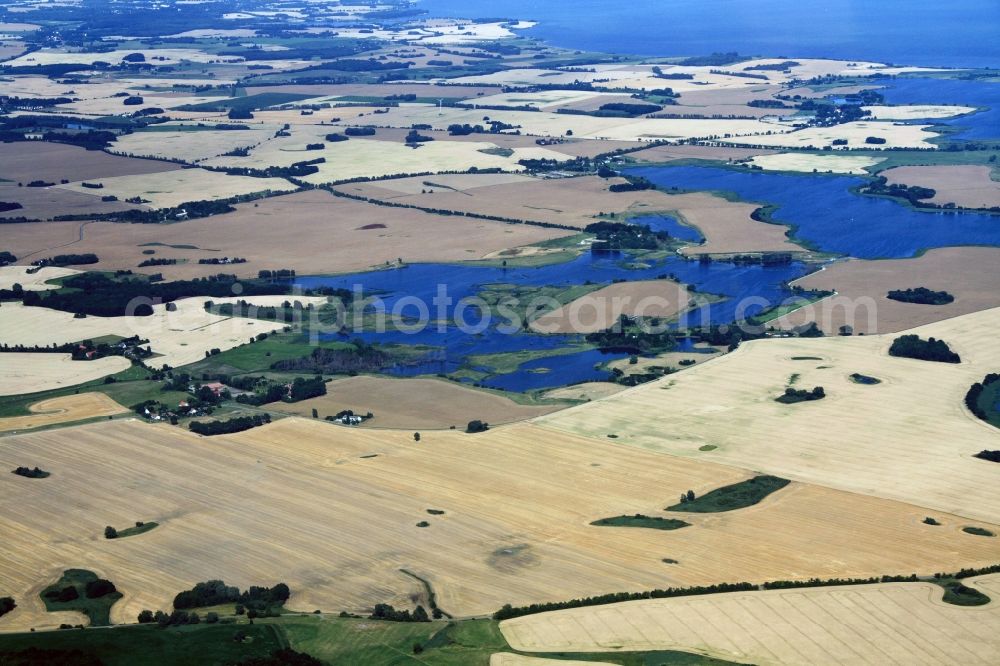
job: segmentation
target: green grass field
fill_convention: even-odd
[[[5,653],[27,649],[31,647],[64,650],[76,649],[98,657],[108,666],[220,666],[233,664],[249,658],[265,656],[286,647],[309,654],[330,666],[405,666],[422,664],[429,666],[488,666],[490,655],[499,652],[512,652],[494,620],[482,619],[455,622],[401,623],[312,615],[287,615],[282,617],[259,619],[252,625],[244,619],[223,618],[226,623],[189,625],[162,629],[154,625],[131,625],[108,630],[92,629],[20,634],[0,634],[0,663],[5,663]],[[595,661],[628,666],[712,666],[732,663],[681,652],[662,651],[619,654],[603,653],[556,653],[535,656],[559,660]],[[241,642],[234,640],[236,632],[243,632],[247,638]]]
[[[757,504],[770,494],[790,484],[788,480],[766,475],[755,477],[749,480],[716,489],[704,495],[688,501],[667,507],[667,511],[675,511],[697,513],[710,513],[730,511],[751,506]]]
[[[117,591],[95,598],[88,598],[86,594],[86,587],[88,583],[98,580],[98,576],[90,571],[79,569],[66,569],[58,581],[43,589],[40,594],[48,612],[63,611],[77,611],[89,616],[91,625],[97,627],[110,625],[110,609],[123,595]],[[51,592],[58,592],[69,587],[76,588],[77,598],[67,601],[59,601],[45,596]]]

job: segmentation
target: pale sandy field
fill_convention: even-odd
[[[765,170],[784,171],[816,172],[827,173],[827,172],[864,175],[868,174],[867,168],[878,164],[885,159],[859,155],[819,155],[803,153],[781,153],[777,154],[754,156],[749,163]]]
[[[558,660],[524,656],[512,653],[497,653],[490,656],[489,666],[612,666],[606,662],[583,661],[569,660]]]
[[[221,157],[206,161],[206,166],[266,168],[274,165],[287,166],[294,162],[324,158],[326,163],[317,164],[318,172],[301,178],[307,182],[317,184],[363,177],[382,177],[390,175],[445,171],[465,171],[471,168],[519,171],[524,169],[517,160],[528,158],[568,159],[565,155],[537,147],[516,148],[512,155],[506,157],[483,152],[497,149],[497,145],[486,140],[480,142],[437,140],[421,144],[415,149],[401,141],[388,141],[353,138],[348,141],[333,143],[326,142],[323,150],[306,151],[306,144],[313,141],[324,143],[322,136],[339,128],[316,126],[314,136],[303,136],[303,127],[291,137],[271,140],[252,151],[248,157]]]
[[[146,361],[150,366],[169,365],[175,368],[204,358],[206,352],[214,348],[224,350],[247,343],[251,337],[283,328],[283,323],[236,317],[223,317],[205,312],[203,305],[208,300],[218,303],[230,303],[241,299],[196,297],[176,301],[177,311],[167,311],[165,305],[154,305],[154,315],[143,317],[101,317],[93,316],[77,319],[70,313],[39,307],[25,307],[18,303],[9,303],[0,308],[0,343],[34,345],[62,344],[111,335],[126,337],[137,335],[150,341],[149,346],[157,356]],[[258,306],[277,305],[287,300],[317,303],[326,301],[322,297],[254,296],[245,299]],[[62,385],[81,383],[87,379],[75,379]],[[76,362],[85,367],[96,362]],[[116,356],[128,368],[128,361]],[[24,389],[12,393],[28,392]],[[117,366],[114,371],[124,369]]]
[[[607,102],[620,100],[612,100],[608,98],[621,96],[612,93],[588,91],[562,90],[545,90],[534,92],[514,92],[502,93],[469,99],[468,102],[482,106],[503,106],[512,107],[529,106],[542,110],[568,105],[573,105],[586,101],[593,101],[597,106]],[[489,113],[488,109],[483,113]]]
[[[880,175],[885,176],[889,183],[912,185],[927,187],[935,190],[935,196],[925,201],[941,205],[952,203],[960,207],[975,208],[987,208],[1000,206],[1000,180],[993,180],[991,167],[979,165],[943,165],[941,166],[911,166],[897,167],[883,171]]]
[[[154,131],[137,132],[119,137],[111,148],[112,153],[142,157],[151,157],[181,160],[192,163],[219,156],[238,148],[253,147],[271,138],[281,126],[268,126],[258,129],[257,125],[248,130],[224,130],[204,129],[171,131],[166,129]],[[158,128],[173,127],[170,125],[159,125]]]
[[[92,418],[111,416],[127,412],[129,410],[102,393],[90,392],[59,397],[41,401],[29,406],[30,415],[0,418],[0,432],[21,431],[51,425],[74,422]]]
[[[496,425],[527,419],[559,409],[563,405],[535,406],[521,405],[503,396],[463,386],[457,383],[438,379],[402,379],[368,376],[358,376],[327,383],[327,395],[291,404],[277,403],[275,409],[309,418],[313,409],[317,409],[321,419],[349,409],[359,414],[373,412],[374,418],[364,422],[363,427],[415,430],[458,428],[464,430],[468,422],[477,419]]]
[[[695,138],[707,139],[728,134],[734,137],[762,137],[769,132],[776,133],[788,132],[790,128],[756,119],[677,119],[611,118],[581,115],[570,115],[546,112],[483,110],[451,108],[438,109],[435,105],[413,104],[392,108],[387,113],[379,115],[374,124],[397,127],[409,127],[415,123],[426,123],[437,129],[445,129],[452,124],[482,124],[484,116],[520,127],[523,134],[556,137],[561,136],[572,130],[574,137],[626,141],[653,140],[673,140]],[[759,141],[747,139],[751,144]]]
[[[143,53],[148,61],[159,66],[173,65],[182,62],[190,62],[207,63],[211,61],[241,62],[243,58],[221,56],[196,49],[176,49],[165,48],[161,49],[114,50],[106,52],[94,52],[47,49],[38,50],[6,63],[10,66],[30,66],[60,64],[91,64],[100,61],[118,64],[129,54],[139,52]],[[165,60],[150,60],[154,56]]]
[[[836,335],[843,324],[852,325],[855,334],[890,333],[986,309],[1000,307],[1000,249],[984,247],[933,248],[917,258],[874,260],[849,259],[833,263],[796,281],[796,285],[809,289],[836,291],[835,295],[769,323],[783,329],[815,321],[828,335]],[[890,290],[913,288],[922,286],[937,291],[947,291],[956,298],[951,304],[931,305],[904,303],[886,298]]]
[[[91,269],[134,269],[146,257],[141,251],[155,249],[155,257],[185,259],[187,263],[140,269],[149,273],[162,273],[166,279],[183,279],[218,274],[221,268],[243,277],[255,277],[260,269],[293,268],[301,275],[361,271],[396,263],[400,257],[406,262],[442,262],[476,260],[495,252],[565,236],[566,230],[426,213],[415,210],[378,206],[333,196],[318,189],[235,206],[237,212],[167,225],[123,225],[101,222],[81,225],[77,222],[4,225],[4,247],[23,260],[30,254],[49,256],[56,251],[95,252],[101,261]],[[247,258],[247,263],[224,266],[198,264],[198,259],[224,256]],[[370,224],[383,224],[385,228],[363,228]],[[194,246],[197,250],[170,246]]]
[[[140,608],[166,608],[176,592],[204,579],[221,578],[239,587],[285,581],[292,589],[290,609],[363,610],[381,601],[408,608],[422,586],[399,571],[402,567],[431,582],[441,608],[460,616],[488,613],[503,605],[721,581],[933,571],[994,563],[1000,553],[998,541],[960,533],[969,521],[935,512],[943,526],[922,526],[923,508],[796,483],[746,511],[689,516],[690,527],[671,532],[590,526],[597,518],[636,512],[656,513],[686,488],[699,493],[746,478],[747,472],[543,430],[528,424],[505,426],[476,436],[450,431],[427,433],[415,444],[410,433],[340,427],[308,419],[289,418],[236,435],[201,438],[179,428],[120,420],[0,438],[0,466],[37,465],[53,473],[45,482],[0,473],[0,530],[13,537],[0,543],[0,574],[20,607],[0,620],[0,630],[12,630],[54,623],[38,613],[34,593],[68,566],[89,568],[113,580],[126,597],[113,608],[113,621],[133,621]],[[99,538],[104,525],[130,524],[133,520],[156,520],[161,526],[142,536],[110,542]]]
[[[107,357],[91,361],[73,361],[70,354],[63,354],[43,352],[39,353],[23,353],[7,352],[0,357],[0,395],[17,395],[71,386],[97,379],[127,369],[131,363],[123,357]],[[15,308],[6,304],[0,311],[0,320],[9,321],[9,311]]]
[[[535,332],[555,334],[584,334],[605,330],[615,324],[622,315],[653,317],[668,319],[688,308],[692,295],[684,286],[671,280],[654,280],[616,283],[585,295],[559,308],[534,319],[530,326]]]
[[[895,335],[761,340],[742,344],[737,351],[680,373],[585,406],[575,407],[535,420],[541,427],[599,438],[616,433],[615,443],[739,466],[792,479],[918,504],[927,508],[989,521],[1000,521],[1000,490],[995,482],[995,465],[972,457],[981,450],[1000,448],[1000,431],[973,417],[963,404],[969,386],[995,370],[1000,343],[993,332],[1000,321],[1000,309],[993,309],[910,330],[924,338],[932,336],[945,340],[963,359],[959,365],[890,357],[887,351]],[[825,387],[826,399],[789,405],[776,402],[794,374],[797,388]],[[860,385],[848,378],[854,372],[881,379],[879,385]],[[698,451],[704,444],[718,447],[710,452]]]
[[[594,400],[618,393],[626,389],[624,386],[609,382],[587,382],[556,389],[545,392],[544,397],[551,399],[581,400],[586,401]]]
[[[34,273],[28,274],[29,266],[12,266],[0,267],[0,289],[10,289],[16,284],[20,284],[25,291],[42,291],[57,288],[56,284],[48,284],[49,281],[78,274],[82,271],[61,267],[44,267]]]
[[[868,106],[862,107],[870,112],[873,119],[884,120],[904,120],[941,119],[974,112],[977,108],[957,105],[901,105],[899,106]]]
[[[665,74],[678,73],[692,74],[694,79],[668,80],[655,77],[651,65],[637,64],[596,64],[588,67],[592,72],[530,68],[509,69],[494,73],[451,79],[453,83],[489,85],[505,85],[570,84],[577,80],[593,83],[595,87],[605,89],[638,88],[647,90],[668,87],[682,94],[694,90],[721,89],[744,89],[769,84],[778,85],[796,79],[808,79],[818,76],[832,75],[855,76],[890,75],[907,72],[936,71],[918,67],[891,67],[878,63],[795,58],[799,65],[792,68],[789,73],[774,71],[753,71],[754,74],[766,76],[767,81],[726,74],[730,72],[740,74],[748,67],[758,64],[773,64],[785,60],[771,59],[759,59],[723,66],[700,66],[660,65]]]
[[[766,136],[738,137],[729,139],[719,139],[720,143],[740,145],[758,145],[766,147],[787,147],[821,149],[831,145],[834,139],[847,139],[847,145],[838,147],[842,149],[936,148],[930,140],[937,136],[932,130],[930,125],[918,124],[899,124],[888,121],[858,121],[827,127],[810,127],[786,133],[777,133]],[[877,145],[866,144],[865,139],[870,136],[886,139],[886,143]]]
[[[748,159],[760,155],[771,155],[777,152],[765,149],[755,149],[725,146],[681,145],[661,145],[633,152],[626,156],[628,160],[644,164],[656,164],[689,159],[719,160],[728,162]]]
[[[733,593],[670,599],[646,600],[533,615],[501,622],[501,631],[514,649],[537,652],[554,651],[605,652],[677,649],[741,663],[766,665],[859,664],[939,665],[994,664],[1000,659],[1000,613],[996,599],[1000,598],[1000,574],[965,580],[994,599],[993,603],[971,609],[941,602],[943,589],[929,582],[879,584],[844,587]]]
[[[83,187],[81,182],[58,186],[63,189],[84,193],[116,196],[121,200],[138,197],[150,202],[148,206],[154,209],[176,207],[188,202],[226,199],[237,196],[268,192],[277,193],[292,191],[298,188],[284,178],[256,178],[232,175],[201,169],[182,169],[163,173],[123,176],[95,179],[104,188],[96,190]]]
[[[620,181],[586,176],[563,179],[535,179],[475,188],[465,185],[462,192],[440,189],[424,194],[407,194],[418,189],[430,189],[423,182],[435,179],[422,177],[393,183],[357,183],[338,186],[341,191],[374,199],[570,226],[581,229],[596,221],[600,213],[613,213],[633,216],[674,213],[687,223],[698,228],[707,241],[703,244],[684,248],[686,254],[747,252],[754,251],[803,251],[801,247],[789,241],[782,226],[755,221],[749,216],[758,206],[754,204],[730,201],[705,193],[671,195],[657,190],[615,193],[609,191],[609,184]],[[469,181],[480,176],[468,176]]]

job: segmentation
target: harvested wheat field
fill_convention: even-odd
[[[77,319],[72,313],[41,307],[26,307],[18,303],[9,303],[0,308],[0,343],[15,345],[37,345],[62,344],[112,335],[124,337],[139,336],[150,341],[148,345],[156,355],[148,360],[149,364],[158,367],[162,364],[178,367],[203,359],[208,351],[215,348],[225,350],[247,343],[250,338],[262,333],[269,333],[284,327],[284,323],[237,317],[225,317],[205,312],[203,305],[208,299],[218,304],[235,302],[239,297],[225,298],[194,297],[175,301],[176,310],[168,311],[165,304],[155,305],[151,316],[88,317]],[[258,306],[278,305],[292,297],[286,296],[254,296],[245,299]],[[300,302],[317,304],[326,301],[324,297],[296,297]],[[42,388],[32,388],[13,393],[34,392]],[[115,357],[128,367],[128,361],[121,357]],[[64,385],[79,383],[87,379],[78,379]],[[75,363],[88,365],[96,361]]]
[[[42,391],[71,386],[97,379],[127,369],[131,363],[123,357],[109,357],[88,361],[74,361],[70,354],[41,352],[37,353],[22,353],[6,352],[0,358],[0,395],[15,395]],[[8,314],[3,312],[14,308],[10,304],[0,308],[0,314]]]
[[[1000,249],[984,247],[954,247],[932,249],[920,256],[906,259],[874,260],[849,259],[833,263],[796,281],[802,288],[833,291],[837,294],[768,323],[779,328],[792,328],[813,321],[829,335],[837,335],[842,325],[851,325],[855,334],[892,333],[954,317],[1000,306]],[[886,298],[889,290],[903,290],[920,286],[952,294],[955,299],[952,303],[940,305],[906,303]]]
[[[281,125],[254,125],[248,130],[239,131],[210,129],[179,123],[169,123],[156,126],[155,131],[146,131],[136,132],[118,137],[113,146],[113,152],[124,155],[179,160],[192,163],[223,155],[237,149],[254,147],[270,139]]]
[[[227,256],[247,258],[247,263],[226,266],[226,272],[254,278],[261,269],[294,268],[300,275],[348,272],[386,267],[387,262],[449,262],[480,259],[490,253],[565,236],[566,230],[433,214],[415,210],[380,206],[333,196],[319,189],[238,205],[233,213],[166,225],[129,225],[124,233],[120,224],[99,222],[81,225],[77,222],[4,225],[4,247],[22,259],[32,252],[46,257],[66,245],[69,252],[95,252],[102,261],[91,268],[99,270],[135,269],[146,256],[142,251],[153,249],[157,258],[178,258],[186,263],[139,269],[151,273],[161,273],[168,281],[218,274],[219,265],[198,265],[198,259]],[[372,228],[369,224],[386,225]]]
[[[974,107],[955,105],[907,105],[885,106],[874,105],[862,107],[871,113],[871,118],[881,120],[905,120],[942,119],[972,113],[978,110]]]
[[[624,391],[626,387],[616,383],[608,382],[587,382],[547,391],[543,394],[546,399],[588,401],[598,399]]]
[[[474,188],[466,184],[462,191],[426,186],[425,181],[434,182],[436,177],[405,179],[405,184],[361,183],[341,185],[335,188],[345,193],[398,203],[569,226],[581,229],[596,221],[600,213],[612,213],[636,216],[674,212],[685,222],[698,228],[706,239],[704,244],[686,248],[684,253],[733,253],[755,251],[803,251],[801,247],[789,241],[784,227],[753,220],[750,215],[758,206],[754,204],[729,201],[703,192],[672,195],[656,190],[614,193],[609,191],[609,185],[619,180],[585,176],[565,179],[529,179]],[[418,186],[429,192],[409,194]]]
[[[284,178],[257,178],[224,174],[203,169],[192,168],[163,173],[121,176],[97,179],[95,183],[103,186],[98,190],[85,188],[82,182],[59,185],[60,189],[83,193],[99,192],[102,196],[113,195],[122,201],[137,197],[149,202],[148,206],[153,209],[176,207],[188,202],[227,199],[242,195],[289,192],[298,188]]]
[[[519,404],[506,397],[467,387],[449,381],[434,379],[402,379],[367,376],[357,376],[328,383],[326,395],[291,404],[279,403],[276,408],[292,414],[309,417],[315,408],[321,419],[347,409],[362,414],[372,412],[375,417],[364,422],[364,427],[416,430],[431,429],[465,428],[468,422],[477,419],[496,425],[524,420],[559,409],[563,405],[528,406]]]
[[[91,418],[106,417],[128,412],[126,408],[116,402],[103,393],[92,392],[58,397],[32,404],[29,408],[31,415],[0,418],[0,432],[20,431],[50,425],[80,421]]]
[[[220,577],[238,587],[284,581],[291,587],[290,609],[362,610],[382,601],[407,608],[424,593],[419,583],[399,572],[404,568],[429,581],[443,610],[462,616],[490,613],[505,603],[520,604],[606,593],[725,581],[880,574],[889,571],[921,572],[991,564],[1000,556],[997,540],[962,534],[959,526],[976,523],[936,511],[941,527],[921,525],[925,508],[795,483],[745,511],[684,516],[692,526],[673,531],[591,526],[593,519],[635,512],[657,513],[687,488],[700,493],[745,479],[747,472],[516,424],[473,435],[450,431],[426,433],[417,444],[410,433],[341,427],[310,419],[288,418],[235,435],[201,438],[179,428],[119,420],[0,438],[0,468],[35,464],[53,474],[47,481],[0,473],[0,530],[12,537],[0,543],[0,578],[8,582],[5,591],[20,601],[66,566],[87,567],[113,580],[126,596],[113,610],[113,621],[131,621],[142,608],[167,608],[173,595],[199,581]],[[118,541],[99,539],[103,526],[129,524],[136,519],[161,523],[148,534]],[[0,619],[0,630],[26,629],[45,620],[22,608]]]
[[[532,615],[501,622],[501,631],[514,649],[535,652],[561,651],[608,652],[676,649],[739,662],[764,665],[889,664],[965,665],[970,664],[994,665],[1000,658],[1000,575],[989,575],[965,581],[995,599],[983,607],[961,607],[942,602],[943,588],[927,582],[876,584],[844,587],[728,593],[686,598],[646,600]]]
[[[952,203],[959,207],[972,208],[983,208],[1000,207],[1000,180],[993,180],[991,167],[979,165],[944,165],[940,166],[908,166],[892,168],[880,173],[892,184],[901,184],[926,187],[935,190],[935,196],[925,201],[941,205]]]
[[[606,662],[582,661],[558,659],[548,659],[536,657],[532,657],[510,653],[496,653],[490,656],[489,666],[614,666]]]
[[[606,330],[617,322],[622,315],[668,319],[688,308],[692,295],[684,286],[671,280],[653,280],[616,283],[585,295],[557,309],[533,319],[530,326],[535,332],[555,334],[583,334]]]
[[[937,146],[929,141],[939,135],[933,133],[933,125],[899,123],[888,121],[856,121],[828,127],[810,127],[786,133],[778,133],[766,136],[746,136],[718,140],[722,143],[737,145],[823,149],[832,145],[833,140],[842,139],[847,141],[845,149],[869,149],[873,147],[866,142],[867,137],[885,138],[885,143],[880,145],[880,149],[903,148],[916,148],[933,149]]]
[[[776,133],[788,131],[787,127],[757,119],[639,118],[603,117],[585,115],[570,115],[540,111],[523,111],[489,110],[488,114],[491,119],[519,127],[522,134],[547,137],[562,137],[570,130],[575,138],[621,141],[704,139],[728,134],[735,137],[762,138],[769,132]],[[422,104],[411,104],[390,109],[379,117],[378,125],[408,128],[417,123],[430,125],[435,129],[444,129],[453,124],[482,124],[483,110],[448,107],[439,110],[436,105]]]
[[[12,289],[15,284],[20,284],[25,291],[42,291],[57,288],[57,284],[49,284],[49,280],[56,280],[73,275],[79,274],[81,271],[63,267],[44,267],[33,273],[27,272],[33,268],[29,266],[5,266],[0,268],[0,289]]]
[[[958,365],[887,356],[893,336],[772,339],[744,343],[738,350],[686,371],[586,406],[575,407],[536,420],[540,426],[598,438],[615,433],[620,444],[734,465],[796,480],[899,500],[986,521],[1000,521],[1000,495],[994,464],[972,457],[981,450],[1000,448],[1000,431],[973,417],[965,408],[963,398],[971,385],[996,368],[1000,342],[993,332],[1000,323],[1000,308],[951,319],[908,331],[945,340],[963,359]],[[825,387],[826,399],[792,405],[775,402],[792,380],[797,388]],[[849,378],[855,372],[882,380],[878,385],[857,384]],[[710,451],[698,450],[707,444],[718,448]]]
[[[874,166],[885,160],[861,155],[820,155],[805,153],[781,153],[777,154],[756,156],[750,160],[750,164],[765,170],[853,174],[868,175],[867,168]]]

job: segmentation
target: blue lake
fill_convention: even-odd
[[[912,210],[891,200],[854,194],[848,190],[864,182],[861,178],[846,176],[828,176],[777,174],[740,171],[714,167],[668,166],[629,168],[628,173],[644,177],[664,188],[677,187],[682,189],[732,191],[745,200],[778,205],[774,218],[797,227],[795,235],[823,251],[869,259],[911,257],[927,248],[967,245],[983,245],[1000,246],[1000,217],[982,214]]]
[[[431,321],[452,321],[463,299],[475,297],[486,284],[512,283],[522,286],[569,286],[587,283],[605,284],[617,280],[647,280],[670,275],[702,292],[727,296],[726,300],[710,304],[685,314],[678,325],[693,326],[730,322],[754,314],[791,296],[784,284],[806,273],[808,268],[800,263],[774,267],[746,266],[718,263],[705,264],[672,256],[643,267],[630,267],[627,255],[611,257],[585,254],[570,262],[537,268],[506,268],[449,264],[415,264],[402,268],[338,276],[297,278],[296,284],[305,288],[323,286],[351,289],[377,295],[384,310],[416,318],[424,314]],[[483,322],[474,308],[461,310],[473,332],[453,326],[430,324],[413,331],[389,330],[384,332],[326,333],[325,339],[360,339],[370,342],[433,346],[438,349],[419,365],[394,368],[389,373],[404,375],[443,373],[458,370],[468,356],[527,350],[548,350],[564,348],[580,341],[579,336],[545,335],[510,330],[505,321]],[[518,391],[607,378],[607,373],[593,368],[600,361],[624,357],[625,353],[605,354],[588,351],[525,363],[516,373],[494,375],[482,382],[488,386]],[[434,301],[444,288],[450,302]],[[549,368],[549,372],[536,372],[539,367]]]
[[[538,20],[540,25],[525,34],[565,48],[627,54],[663,56],[700,55],[734,50],[744,54],[777,57],[811,57],[853,60],[864,59],[914,65],[960,67],[1000,67],[1000,4],[995,0],[954,0],[947,2],[924,0],[884,0],[875,3],[862,0],[827,0],[821,3],[792,0],[643,0],[611,4],[602,0],[493,0],[487,3],[464,0],[421,0],[418,5],[436,16],[474,18],[502,17]]]

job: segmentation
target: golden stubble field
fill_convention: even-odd
[[[289,418],[236,435],[202,438],[178,428],[120,420],[0,438],[0,466],[37,465],[53,474],[41,481],[0,473],[0,531],[9,537],[0,543],[0,577],[20,607],[0,621],[0,631],[59,624],[40,613],[37,591],[67,567],[89,568],[113,580],[126,596],[112,611],[115,622],[132,621],[142,608],[167,608],[174,594],[201,580],[220,578],[241,587],[285,581],[293,591],[289,606],[298,610],[363,610],[382,601],[405,607],[421,599],[421,584],[400,572],[403,568],[429,581],[442,608],[460,616],[487,614],[505,603],[519,604],[613,592],[725,581],[868,575],[988,565],[1000,556],[996,541],[959,532],[968,521],[937,512],[941,527],[922,525],[924,508],[796,483],[746,511],[684,516],[693,525],[674,532],[590,526],[596,518],[639,512],[657,515],[687,488],[701,493],[748,477],[743,470],[659,454],[517,424],[474,436],[452,431],[428,433],[416,444],[409,433],[346,428],[306,419]],[[160,522],[160,527],[142,535],[109,542],[101,537],[105,525],[127,526],[138,520]]]
[[[681,650],[742,663],[766,665],[844,664],[897,665],[990,665],[1000,660],[1000,575],[993,574],[963,581],[991,597],[995,601],[982,607],[960,607],[942,602],[943,589],[928,582],[878,584],[844,587],[743,592],[670,599],[645,600],[532,615],[501,622],[501,631],[514,649],[535,652],[612,652],[658,650]]]
[[[15,395],[73,386],[125,370],[130,366],[130,362],[122,357],[109,357],[88,361],[73,361],[70,354],[52,353],[47,352],[33,353],[6,352],[0,358],[0,395]],[[8,303],[0,311],[7,311],[16,307]],[[0,312],[0,317],[8,313]],[[7,342],[1,338],[0,342]]]
[[[813,321],[829,335],[837,335],[842,324],[852,325],[855,334],[891,333],[982,310],[1000,307],[1000,292],[996,289],[1000,276],[1000,249],[988,247],[951,247],[930,249],[918,257],[902,259],[866,260],[851,258],[826,265],[823,269],[796,280],[795,284],[806,289],[834,291],[834,295],[775,320],[768,324],[781,328],[793,328]],[[920,286],[939,291],[946,291],[956,297],[952,303],[941,305],[905,303],[887,298],[889,290],[900,290]]]
[[[175,301],[176,310],[167,310],[166,304],[155,305],[153,315],[109,317],[88,316],[79,320],[71,313],[40,307],[26,307],[18,303],[9,303],[0,308],[0,343],[31,346],[70,343],[112,335],[124,337],[138,336],[149,341],[148,345],[156,355],[147,361],[153,368],[165,364],[176,367],[201,360],[210,349],[226,350],[246,343],[260,333],[269,333],[284,328],[284,323],[239,317],[224,317],[204,311],[204,302],[209,301],[219,304],[245,300],[256,306],[276,306],[286,301],[300,301],[304,304],[319,304],[327,301],[324,297],[253,296],[245,299],[236,297],[224,298],[194,297]],[[70,385],[99,377],[110,372],[94,375],[83,368],[113,368],[112,373],[129,367],[129,361],[123,357],[111,357],[94,361],[69,362],[69,375],[75,377],[86,372],[87,379],[69,380],[59,385]],[[37,353],[28,356],[37,357],[62,355]],[[24,393],[30,390],[19,390],[12,393]],[[52,363],[54,373],[57,364]]]
[[[102,393],[91,392],[48,399],[33,404],[29,406],[30,415],[0,418],[0,432],[12,432],[100,417],[106,417],[124,413],[129,410]]]
[[[1000,321],[1000,309],[991,309],[907,331],[944,340],[963,358],[959,365],[890,357],[887,351],[895,335],[760,340],[742,344],[739,350],[680,373],[585,406],[571,408],[535,421],[546,428],[599,438],[615,433],[617,444],[753,469],[783,477],[907,502],[986,521],[1000,521],[1000,491],[995,464],[972,457],[981,450],[1000,448],[1000,431],[973,417],[964,407],[964,396],[971,385],[997,369],[1000,342],[994,332]],[[825,387],[826,399],[789,405],[773,401],[792,381],[797,388]],[[855,372],[882,380],[878,385],[859,385],[849,378]],[[707,445],[718,447],[710,452],[698,449]]]

